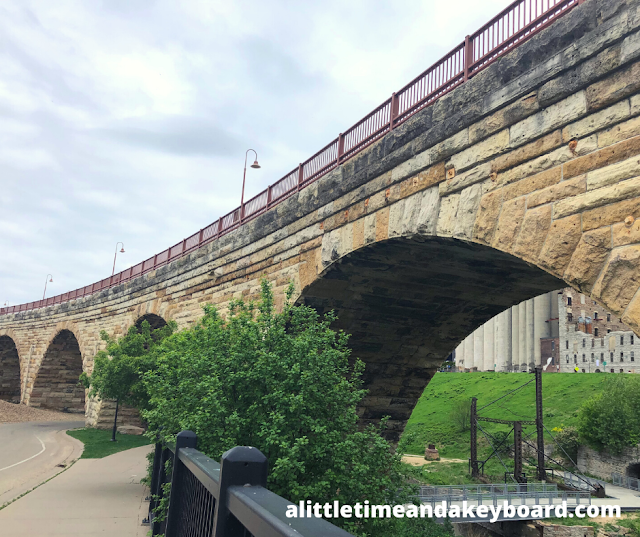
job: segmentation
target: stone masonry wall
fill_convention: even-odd
[[[604,480],[611,481],[612,473],[616,473],[626,476],[627,468],[630,464],[636,464],[640,462],[640,445],[633,448],[625,448],[620,455],[613,455],[607,452],[598,452],[586,446],[579,446],[577,465],[581,472],[585,472]]]
[[[151,313],[176,321],[181,329],[191,325],[201,316],[203,303],[217,304],[224,316],[230,298],[256,298],[261,276],[273,282],[277,305],[282,303],[287,284],[293,281],[299,300],[321,300],[343,312],[341,323],[354,334],[351,342],[367,356],[369,393],[360,415],[375,421],[387,412],[397,433],[401,431],[415,401],[442,360],[472,330],[511,305],[562,286],[562,280],[596,300],[638,332],[640,328],[640,80],[640,5],[632,0],[587,0],[584,4],[339,167],[268,212],[192,254],[133,281],[83,299],[38,310],[0,317],[0,334],[13,338],[20,355],[24,401],[29,402],[47,349],[60,330],[70,330],[77,339],[85,371],[91,371],[95,353],[101,348],[100,329],[117,338],[142,316]],[[404,333],[401,325],[419,318],[427,303],[437,311],[423,317],[430,323],[449,301],[456,303],[459,319],[440,318],[432,333],[421,330],[417,321]],[[426,251],[439,255],[437,281],[419,281],[419,272],[433,269]],[[417,284],[432,284],[431,293],[447,290],[448,296],[429,295],[416,310]],[[383,290],[357,279],[359,267],[376,277],[385,274]],[[377,348],[366,343],[380,338],[380,329],[390,322],[395,328]],[[87,408],[87,423],[96,423],[100,404],[92,400]],[[475,281],[474,307],[469,307],[469,278]],[[398,343],[390,352],[383,350],[387,340]],[[440,340],[438,348],[429,348],[432,335]],[[399,279],[415,277],[415,286]]]

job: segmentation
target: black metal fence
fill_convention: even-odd
[[[197,439],[195,433],[186,430],[178,434],[175,445],[156,444],[154,457],[149,510],[149,520],[153,536],[163,534],[167,537],[346,537],[352,535],[323,519],[311,518],[287,518],[285,513],[291,502],[267,490],[267,459],[258,449],[250,447],[236,447],[224,453],[220,464],[196,450]],[[161,503],[166,507],[166,517],[154,514]],[[167,483],[171,483],[169,497],[164,497],[163,492]]]

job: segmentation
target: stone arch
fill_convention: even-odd
[[[85,413],[85,389],[79,382],[79,377],[83,370],[83,360],[78,340],[73,332],[68,329],[62,329],[52,339],[44,355],[36,376],[30,398],[30,406],[34,406],[77,413]]]
[[[0,335],[0,399],[13,402],[20,402],[21,394],[21,377],[20,360],[17,346],[13,338],[6,335]]]
[[[625,470],[625,475],[633,478],[640,479],[640,462],[635,462],[628,465]]]
[[[316,279],[304,286],[298,299],[322,312],[335,309],[339,318],[335,326],[351,334],[350,344],[354,357],[360,357],[366,364],[364,378],[365,386],[369,391],[359,411],[363,423],[376,422],[384,416],[390,416],[389,438],[397,439],[426,385],[446,358],[465,337],[494,316],[520,302],[565,286],[563,281],[545,271],[517,257],[484,245],[447,237],[423,236],[417,234],[373,242],[331,261]]]
[[[149,322],[151,329],[154,330],[163,327],[167,325],[167,321],[162,317],[156,314],[152,313],[148,313],[139,317],[135,322],[135,326],[139,329],[144,321]]]

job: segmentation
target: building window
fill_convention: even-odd
[[[569,342],[567,338],[566,343],[566,349],[569,349]]]
[[[583,338],[582,343],[583,348],[587,347],[586,346],[586,340],[587,339]]]
[[[623,345],[624,345],[624,336],[622,336],[624,335],[620,336],[620,344]]]
[[[596,310],[594,313],[594,320],[598,320],[598,313]]]
[[[568,365],[569,361],[569,355],[566,355],[566,362]]]
[[[630,344],[633,345],[634,343],[634,335],[630,335]]]
[[[604,347],[604,338],[602,338],[601,341],[601,347]]]
[[[595,339],[592,339],[591,342],[592,343],[591,345],[592,349],[595,345]]]
[[[582,369],[582,372],[585,373],[585,369]]]
[[[591,353],[591,361],[594,362],[594,353]]]
[[[612,351],[610,354],[610,359],[612,363],[614,360],[614,354]]]
[[[620,369],[620,373],[623,373],[625,371],[622,369]]]
[[[577,363],[577,354],[574,354],[574,363]]]
[[[571,306],[572,304],[572,297],[568,296],[567,299],[567,306]]]
[[[572,314],[573,313],[569,313],[568,312],[567,317],[568,322],[572,322],[573,321]]]
[[[600,360],[603,361],[604,361],[604,353],[601,353],[601,355]]]
[[[610,322],[611,320],[611,316],[608,312],[607,317],[607,322]]]
[[[607,329],[607,330],[608,335],[611,331],[611,329]]]
[[[582,356],[582,361],[585,362],[586,362],[586,357],[584,353]]]
[[[622,351],[620,354],[620,362],[623,362],[624,360],[624,354]]]
[[[613,368],[609,371],[612,373],[614,373],[614,369]]]
[[[630,361],[632,361],[633,363],[634,359],[634,351],[631,351],[630,354]]]
[[[599,332],[598,328],[595,328],[594,331],[594,337],[598,337],[598,332]]]

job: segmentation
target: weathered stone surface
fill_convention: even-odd
[[[636,243],[640,243],[640,219],[634,219],[632,216],[633,222],[629,225],[624,222],[619,223],[612,226],[612,235],[613,247],[623,246]]]
[[[636,136],[640,136],[640,117],[636,117],[628,121],[622,123],[602,132],[598,136],[598,143],[599,147],[606,147]]]
[[[420,209],[415,228],[418,233],[425,235],[435,235],[437,227],[438,217],[440,209],[440,198],[437,187],[433,187],[423,192],[421,200]]]
[[[548,203],[577,195],[586,191],[586,177],[582,176],[571,179],[549,187],[538,190],[530,194],[527,199],[527,207],[531,208]]]
[[[614,184],[627,179],[640,176],[640,159],[636,156],[616,164],[590,172],[586,175],[587,183],[587,189],[592,190]]]
[[[625,160],[640,153],[640,137],[635,137],[614,145],[593,152],[565,164],[563,171],[565,179],[577,176],[599,168]]]
[[[460,199],[460,192],[441,198],[437,227],[437,234],[440,236],[452,236],[455,230],[457,213]]]
[[[482,186],[478,183],[463,190],[460,194],[460,198],[456,218],[456,222],[453,236],[466,239],[472,239],[473,233],[474,225],[479,206],[481,195],[482,197]]]
[[[554,203],[554,218],[560,218],[580,212],[610,204],[623,200],[640,196],[640,177],[628,180],[613,185],[589,191],[564,200]]]
[[[581,237],[580,222],[580,215],[575,215],[565,218],[553,221],[550,227],[546,240],[539,257],[539,263],[544,267],[548,269],[554,274],[563,275],[566,268]]]
[[[526,211],[521,230],[513,249],[513,253],[529,261],[537,262],[539,256],[543,246],[551,224],[551,206],[547,205]]]
[[[143,435],[145,431],[143,428],[134,426],[126,425],[121,426],[117,427],[117,432],[121,434],[130,435]]]
[[[487,179],[491,173],[491,165],[486,163],[458,175],[444,182],[440,183],[439,188],[440,195],[443,196],[459,191],[473,184],[481,182]]]
[[[624,100],[594,114],[592,114],[581,120],[566,126],[562,131],[562,139],[565,144],[572,140],[581,138],[603,129],[607,128],[614,124],[619,122],[630,116],[630,106],[629,101]]]
[[[482,243],[491,244],[503,200],[503,193],[501,188],[500,190],[488,193],[482,196],[474,227],[474,238]]]
[[[611,227],[604,227],[583,234],[574,252],[570,262],[565,272],[563,279],[570,284],[583,292],[589,293],[591,290],[611,250]]]
[[[609,307],[618,311],[625,311],[640,286],[640,245],[630,245],[614,249],[611,254],[601,274],[593,288],[592,296],[603,301]]]
[[[469,142],[473,144],[515,123],[538,111],[540,107],[537,100],[537,92],[534,91],[522,97],[515,102],[474,124],[469,127]]]
[[[504,187],[504,199],[508,200],[534,192],[556,184],[560,182],[562,177],[562,170],[559,166],[511,184]]]
[[[511,127],[510,132],[510,139],[513,146],[520,145],[567,124],[586,114],[587,110],[587,103],[585,94],[582,90],[522,121]]]
[[[525,198],[520,198],[503,202],[503,205],[500,214],[497,227],[492,242],[492,246],[501,250],[509,252],[512,248],[518,235],[525,213]]]
[[[625,311],[622,317],[622,321],[628,325],[633,328],[636,334],[640,333],[640,293],[636,292],[635,296]]]
[[[509,149],[510,138],[508,128],[474,145],[463,151],[452,156],[446,166],[453,166],[457,172],[462,172],[479,163],[484,162],[499,154],[503,153]]]
[[[589,111],[594,111],[610,105],[640,91],[640,62],[631,65],[617,72],[613,75],[588,87],[586,91],[586,98]]]
[[[497,158],[492,161],[492,172],[500,172],[518,165],[522,163],[545,154],[558,147],[562,144],[562,138],[561,131],[557,130],[531,143],[525,145],[517,149]]]
[[[583,231],[587,231],[593,229],[623,221],[628,216],[632,216],[636,218],[640,217],[640,197],[639,197],[590,210],[586,211],[582,214],[583,224]]]
[[[377,242],[388,238],[389,211],[389,208],[384,208],[376,213],[376,230],[375,234]]]
[[[631,97],[630,102],[630,112],[632,116],[639,115],[640,113],[640,95],[635,95]]]

